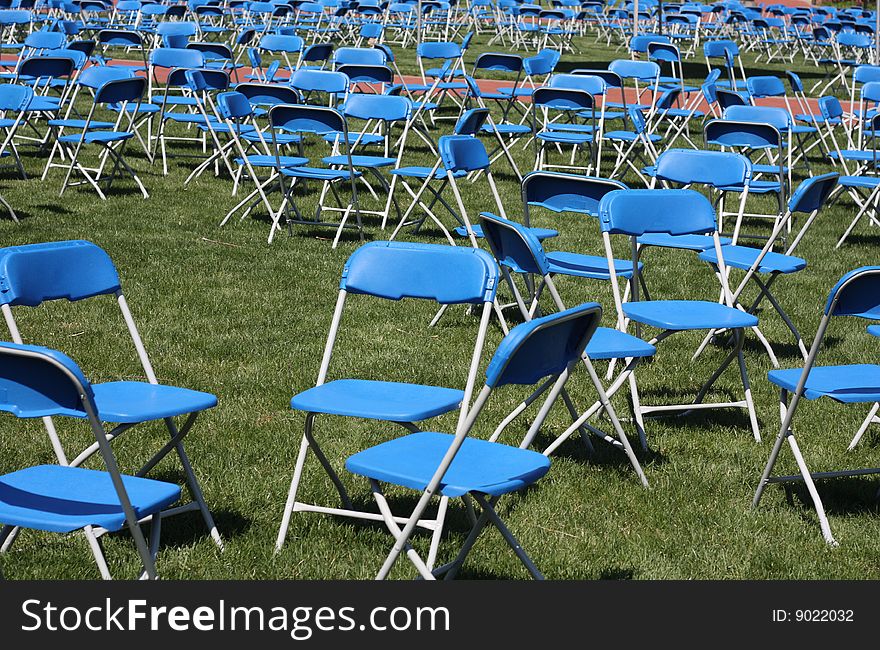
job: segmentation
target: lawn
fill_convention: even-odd
[[[0,190],[22,218],[21,225],[0,219],[0,235],[7,245],[71,239],[90,239],[111,254],[160,381],[216,393],[220,405],[200,417],[186,445],[227,547],[220,553],[194,512],[164,521],[158,572],[166,579],[371,579],[392,544],[385,528],[311,513],[295,513],[283,551],[274,556],[273,548],[305,417],[288,409],[290,396],[314,385],[343,264],[360,243],[351,235],[331,250],[332,230],[297,227],[268,246],[266,213],[217,227],[234,202],[231,179],[207,174],[182,187],[196,159],[175,156],[167,178],[132,145],[128,153],[152,197],[143,201],[133,182],[119,181],[104,202],[84,186],[58,196],[63,171],[53,169],[44,183],[38,179],[46,158],[31,147],[22,150],[29,181],[5,173]],[[778,395],[765,377],[771,363],[753,335],[747,335],[746,356],[763,435],[761,444],[753,440],[745,413],[733,410],[648,421],[650,453],[638,452],[652,488],[643,489],[622,454],[597,440],[594,458],[573,438],[558,451],[548,476],[532,489],[502,501],[501,514],[545,575],[553,579],[880,579],[877,558],[877,480],[839,479],[819,484],[840,548],[826,546],[805,490],[770,486],[758,510],[749,505],[779,426]],[[435,328],[427,328],[436,306],[409,301],[394,304],[356,296],[351,298],[329,377],[355,376],[462,386],[477,320],[462,308],[451,309]],[[76,303],[58,302],[15,312],[25,340],[69,352],[93,381],[145,378],[112,297]],[[805,271],[778,281],[778,294],[806,340],[811,341],[830,287],[848,270],[876,262],[877,233],[864,225],[837,251],[833,246],[854,211],[846,197],[821,215],[798,251],[810,264]],[[845,450],[868,407],[812,402],[802,404],[795,423],[807,461],[814,470],[876,465],[880,438],[871,431],[853,453]],[[15,579],[99,577],[83,537],[25,532],[1,562],[4,576]],[[701,334],[682,334],[663,344],[654,362],[638,370],[644,403],[691,396],[726,351],[713,346],[692,363]],[[652,249],[644,257],[652,296],[717,299],[717,282],[709,267],[690,253]],[[346,456],[404,430],[376,422],[323,417],[316,428],[330,459],[340,468]],[[0,472],[54,459],[41,423],[0,418]],[[460,577],[519,579],[528,576],[496,532],[488,532],[478,541]],[[594,220],[533,211],[533,224],[560,230],[548,248],[601,254],[601,240]],[[841,320],[833,325],[819,363],[871,362],[878,343],[864,333],[864,322]],[[163,427],[142,425],[114,442],[122,467],[130,471],[166,439]],[[563,279],[557,282],[567,305],[596,300],[606,308],[603,324],[613,326],[611,288],[600,282]],[[111,570],[118,577],[134,577],[139,564],[127,533],[104,539]],[[787,330],[772,310],[763,310],[761,324],[785,367],[801,363]],[[475,433],[485,438],[525,394],[512,386],[495,394]],[[621,55],[590,41],[577,41],[581,53],[564,55],[558,70],[603,66]],[[301,499],[336,506],[333,488],[311,456],[301,487]],[[455,505],[439,558],[450,560],[469,529],[463,509]],[[494,206],[484,179],[462,188],[470,217]],[[496,173],[510,216],[522,214],[516,178],[500,163]],[[59,426],[69,450],[86,446],[90,433],[82,423],[64,421]],[[584,409],[595,399],[582,368],[568,384],[573,400]],[[541,436],[547,441],[570,424],[564,408],[557,404]],[[374,508],[367,483],[343,475],[352,495],[365,507]],[[725,399],[739,386],[734,368],[719,381],[710,398]],[[157,478],[182,481],[180,466],[170,457],[151,474]],[[418,235],[404,229],[401,240],[443,243],[439,231],[426,226]],[[413,137],[406,158],[416,164],[433,164],[430,153]],[[403,513],[415,503],[412,493],[391,491],[392,504]],[[684,66],[686,75],[699,83],[707,72],[701,58]],[[516,445],[529,424],[523,417],[508,429],[506,441]],[[390,233],[367,216],[366,239],[381,240]],[[755,65],[747,54],[747,72],[781,73],[785,65]],[[404,73],[416,71],[412,49],[397,54]],[[533,169],[533,151],[515,148],[522,170]],[[314,184],[298,198],[308,212],[317,195]],[[493,321],[487,346],[490,352],[502,338],[501,328]],[[451,432],[456,420],[449,415],[428,426]],[[412,578],[411,566],[402,560],[391,576]],[[467,60],[486,50],[487,36],[479,36]],[[778,470],[796,471],[786,448]],[[821,71],[795,66],[808,83]],[[770,202],[754,198],[749,207],[766,211]],[[628,413],[623,390],[616,400],[620,414]],[[750,221],[751,231],[766,229],[766,222]],[[426,550],[428,536],[418,536],[416,546]],[[815,172],[830,168],[816,157]],[[308,150],[320,155],[322,142]],[[623,179],[638,188],[637,177]]]

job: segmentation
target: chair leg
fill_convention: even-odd
[[[203,495],[201,487],[196,477],[187,454],[181,442],[178,442],[175,446],[176,451],[180,461],[185,471],[187,483],[193,498],[196,502],[198,506],[207,528],[211,537],[217,546],[222,550],[224,546],[223,542]],[[165,423],[172,438],[176,437],[178,433],[176,426],[171,418],[166,418]],[[185,426],[191,426],[196,414],[193,414]]]
[[[744,334],[742,330],[737,330],[735,335],[738,339],[737,346],[737,359],[746,401],[748,414],[753,434],[756,442],[761,442],[761,437],[754,404],[753,402],[751,390],[743,353],[742,352],[742,341]]]
[[[389,530],[399,543],[403,535],[403,531],[396,522],[379,484],[376,480],[372,479],[370,481],[373,494],[379,508],[383,516],[383,520]],[[436,579],[429,567],[421,558],[409,542],[408,540],[403,540],[403,549],[410,560],[418,571],[422,578],[429,580],[434,580]],[[385,579],[381,574],[376,579]]]
[[[304,464],[309,445],[305,434],[302,439],[294,469],[286,503],[285,506],[275,545],[275,554],[280,551],[286,538],[291,516],[296,500],[296,496],[301,478]]]
[[[781,429],[778,435],[753,498],[752,507],[757,507],[767,485],[773,482],[772,473],[783,443],[787,439],[799,469],[802,478],[813,501],[817,514],[824,539],[830,546],[837,546],[838,542],[834,538],[820,497],[792,431],[790,426],[786,429]],[[785,389],[780,392],[780,414],[784,425],[786,419],[788,403],[788,393]]]
[[[518,541],[502,521],[493,508],[496,499],[487,502],[483,495],[477,494],[472,495],[489,519],[496,527],[535,580],[543,580],[544,576],[537,568],[529,557],[522,548]]]
[[[880,402],[875,402],[858,430],[849,445],[848,450],[853,450],[873,422],[877,421],[876,415],[880,407]]]

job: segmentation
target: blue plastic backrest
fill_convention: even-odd
[[[27,35],[24,41],[24,45],[30,48],[51,50],[65,47],[67,43],[65,35],[60,32],[34,31]]]
[[[520,324],[513,328],[499,345],[486,370],[486,384],[493,388],[509,384],[522,385],[532,385],[547,377],[557,376],[573,363],[580,360],[589,341],[601,320],[602,310],[598,303],[586,303],[569,309]]]
[[[214,90],[227,90],[229,86],[229,76],[227,72],[223,70],[202,68],[204,69],[186,69],[185,74],[187,82],[191,89],[198,92]]]
[[[302,38],[298,36],[292,35],[266,34],[260,39],[259,46],[261,49],[273,52],[298,53],[304,48],[304,42]]]
[[[337,66],[346,64],[367,65],[383,65],[387,62],[387,57],[384,51],[380,49],[374,48],[343,47],[337,49],[334,53],[334,60]]]
[[[648,44],[656,42],[665,43],[669,43],[670,41],[669,37],[657,34],[641,34],[631,38],[629,47],[631,51],[641,53],[646,53],[648,49]]]
[[[310,133],[322,135],[347,131],[345,119],[342,114],[331,108],[306,105],[276,105],[269,110],[269,121],[272,126],[289,132],[302,133]]]
[[[707,82],[701,85],[701,90],[703,95],[705,99],[710,105],[714,105],[718,100],[717,94],[717,90],[716,86],[714,82]]]
[[[178,48],[157,48],[151,52],[149,60],[152,66],[164,68],[204,68],[204,57],[202,53],[197,50]]]
[[[651,60],[669,62],[681,62],[680,52],[676,46],[668,42],[663,42],[653,41],[647,44],[647,52]]]
[[[412,109],[412,103],[407,97],[357,93],[349,96],[341,110],[346,116],[364,120],[377,119],[388,121],[406,120]]]
[[[328,93],[343,93],[348,89],[350,81],[346,74],[339,72],[321,70],[299,69],[292,74],[288,82],[293,88],[305,91],[314,91]]]
[[[485,237],[495,258],[499,263],[508,267],[519,273],[531,273],[544,276],[550,273],[549,262],[542,246],[539,241],[530,230],[522,225],[488,212],[480,212],[480,223]]]
[[[674,235],[713,233],[716,229],[715,212],[709,200],[697,191],[686,189],[650,189],[648,190],[616,190],[605,195],[600,202],[599,211],[600,226],[603,232],[639,236],[651,233],[664,233]]]
[[[79,368],[69,357],[58,351],[39,346],[0,342],[0,411],[9,412],[20,418],[31,418],[57,415],[84,417],[86,413],[82,401],[84,396],[95,414],[94,396],[90,385]]]
[[[147,79],[140,77],[132,77],[134,78],[112,80],[105,82],[96,92],[94,103],[106,103],[111,104],[125,102],[139,101],[143,96],[147,88],[148,83]]]
[[[736,57],[739,53],[738,46],[733,41],[727,40],[718,40],[714,41],[706,41],[704,44],[704,56],[708,58],[713,58],[724,57],[726,51],[730,51]]]
[[[98,88],[108,81],[113,80],[131,78],[135,76],[135,72],[122,66],[92,66],[82,71],[77,80],[77,84],[94,89]]]
[[[670,149],[660,154],[656,166],[656,178],[682,184],[690,183],[705,184],[717,187],[743,185],[751,176],[751,163],[747,157],[733,152],[703,151],[688,149]]]
[[[880,102],[880,81],[873,81],[863,84],[861,95],[862,101],[867,102]]]
[[[786,109],[778,107],[754,106],[732,106],[725,109],[723,116],[725,120],[761,123],[768,124],[780,131],[790,128],[792,120],[790,115]]]
[[[32,15],[30,11],[24,10],[7,9],[5,10],[0,10],[0,25],[29,24],[32,20]]]
[[[782,80],[773,76],[757,76],[747,78],[747,87],[749,94],[755,97],[783,97],[786,93]]]
[[[69,57],[41,56],[36,56],[23,60],[18,67],[17,72],[20,76],[47,77],[57,78],[58,77],[67,77],[72,75],[76,69],[76,65],[73,59]]]
[[[334,43],[314,43],[306,48],[303,52],[302,61],[307,62],[318,62],[328,60],[333,53],[334,49]]]
[[[337,71],[346,75],[352,84],[360,82],[382,84],[391,84],[394,80],[394,72],[388,67],[384,65],[371,65],[346,64],[337,66]]]
[[[430,59],[453,59],[458,58],[461,54],[461,48],[457,43],[451,42],[423,42],[417,48],[417,56],[421,58]]]
[[[359,36],[366,39],[375,39],[380,37],[384,27],[379,23],[366,23],[361,25]]]
[[[676,106],[682,89],[673,87],[663,91],[663,92],[655,103],[655,109],[662,110],[674,109]]]
[[[825,307],[825,314],[835,316],[855,316],[875,320],[880,319],[880,266],[863,266],[844,275],[834,286],[831,291]]]
[[[218,93],[217,100],[217,108],[220,116],[226,119],[239,119],[247,117],[253,114],[253,109],[247,97],[240,92],[233,92]]]
[[[647,124],[640,108],[634,107],[628,107],[627,110],[628,117],[633,125],[634,131],[639,134],[643,134],[647,128]]]
[[[478,56],[474,65],[474,69],[481,69],[514,73],[520,72],[523,68],[524,64],[522,57],[516,54],[507,53],[487,52]]]
[[[635,61],[624,59],[618,59],[613,61],[609,65],[609,70],[615,72],[625,79],[635,79],[641,81],[652,81],[658,77],[660,73],[660,69],[658,64],[652,61]]]
[[[138,47],[143,46],[143,38],[139,32],[128,30],[115,29],[113,30],[102,30],[98,32],[97,38],[98,42],[107,45],[131,47]]]
[[[842,117],[844,113],[841,105],[838,99],[833,96],[826,96],[819,98],[817,103],[821,114],[826,120],[838,118]]]
[[[871,37],[860,33],[842,31],[837,34],[837,40],[839,45],[847,47],[867,48],[872,46],[873,44]]]
[[[793,92],[800,93],[804,93],[805,91],[803,83],[799,76],[794,72],[790,71],[786,71],[785,73],[788,79]]]
[[[394,300],[405,298],[430,299],[442,304],[479,303],[494,301],[499,272],[495,261],[488,252],[470,247],[419,243],[379,241],[366,244],[357,249],[346,262],[339,288],[350,293],[363,294]]]
[[[197,27],[194,23],[181,21],[179,22],[162,22],[157,25],[157,33],[160,35],[178,35],[191,36],[197,33]]]
[[[550,74],[555,68],[561,57],[560,52],[553,49],[545,49],[540,51],[535,56],[524,59],[523,64],[525,72],[530,75],[543,75]]]
[[[47,300],[65,299],[75,301],[100,295],[112,294],[121,289],[119,277],[109,256],[99,247],[87,241],[61,241],[0,248],[0,304],[31,306],[36,306]]]
[[[242,83],[235,86],[235,91],[239,92],[246,96],[252,105],[271,106],[281,104],[297,104],[301,103],[301,98],[298,92],[289,86],[277,84],[255,83]]]
[[[448,136],[441,136],[438,143],[440,157],[446,169],[453,172],[462,171],[468,172],[483,169],[488,169],[490,162],[484,144],[478,139],[468,135],[452,135]]]
[[[821,208],[837,184],[839,173],[834,172],[812,177],[803,180],[788,201],[788,208],[792,212],[810,213]]]
[[[459,117],[452,132],[457,135],[463,135],[476,136],[486,121],[489,115],[489,110],[485,108],[474,108],[466,111]]]
[[[714,120],[707,123],[704,128],[704,136],[707,143],[721,146],[734,147],[747,147],[755,149],[762,148],[779,148],[782,137],[776,128],[766,123],[746,122],[727,120]]]
[[[880,81],[880,66],[868,65],[859,65],[853,72],[853,80],[857,83],[866,83],[876,81]]]
[[[555,212],[572,212],[597,217],[599,213],[598,208],[602,197],[611,191],[628,188],[624,183],[615,180],[562,172],[542,171],[528,173],[524,178],[522,184],[523,202],[532,205],[540,204],[540,206]]]
[[[590,75],[562,74],[553,74],[548,81],[548,86],[555,88],[569,88],[582,90],[592,95],[604,95],[606,88],[605,82],[601,77]]]
[[[28,107],[34,95],[32,87],[16,84],[0,84],[0,111],[14,111],[19,112]]]
[[[536,88],[533,93],[532,100],[535,105],[560,110],[569,110],[592,109],[594,105],[594,101],[592,95],[584,91],[564,88],[551,88],[547,86]]]

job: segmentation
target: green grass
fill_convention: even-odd
[[[61,170],[38,181],[45,159],[29,148],[24,155],[30,181],[5,175],[1,190],[23,218],[20,225],[0,220],[0,235],[6,245],[83,238],[101,245],[116,263],[130,304],[161,381],[217,393],[220,406],[202,415],[186,444],[227,546],[222,554],[213,546],[196,513],[165,520],[158,567],[162,577],[174,579],[257,579],[372,578],[392,540],[381,526],[311,514],[295,514],[283,552],[273,556],[273,546],[303,426],[303,416],[288,409],[291,395],[314,385],[343,263],[359,244],[351,235],[331,251],[328,230],[296,228],[267,247],[265,214],[219,229],[217,223],[237,199],[230,196],[231,181],[205,175],[189,187],[181,187],[193,159],[176,158],[167,178],[132,147],[129,155],[152,195],[143,202],[131,181],[118,182],[104,203],[85,187],[68,190],[60,199]],[[824,544],[811,504],[801,488],[770,487],[759,509],[750,509],[751,498],[779,425],[777,393],[765,378],[771,364],[752,334],[747,336],[747,361],[765,441],[754,443],[744,413],[733,411],[648,421],[652,454],[640,454],[652,489],[643,489],[621,454],[598,441],[596,457],[588,459],[579,440],[568,441],[554,458],[550,474],[534,488],[501,501],[502,515],[547,577],[558,579],[876,579],[877,481],[844,478],[819,485],[841,548],[831,549]],[[330,377],[365,376],[461,386],[477,321],[460,308],[451,309],[435,329],[426,328],[435,308],[409,300],[395,305],[356,296],[350,300]],[[16,311],[25,340],[70,352],[93,381],[144,378],[112,298],[77,303],[60,302]],[[799,251],[811,263],[806,271],[778,281],[778,294],[807,340],[812,338],[828,290],[846,270],[875,262],[876,233],[865,225],[838,251],[832,247],[854,212],[846,199],[823,213]],[[854,453],[844,451],[868,407],[804,402],[796,422],[805,455],[813,470],[866,466],[876,461],[878,437],[871,431]],[[8,578],[97,578],[84,538],[25,532],[1,564]],[[682,334],[663,344],[655,362],[638,371],[645,403],[690,396],[725,351],[712,347],[694,363],[689,359],[701,336]],[[646,253],[647,277],[654,296],[717,298],[717,283],[708,266],[689,253],[653,250]],[[40,423],[0,418],[0,472],[54,459]],[[403,431],[375,422],[324,417],[316,429],[330,458],[340,466],[347,455]],[[527,575],[496,532],[481,537],[461,577],[522,579]],[[878,349],[859,321],[834,324],[820,363],[872,361]],[[562,232],[547,247],[597,253],[602,247],[595,221],[541,212],[533,222]],[[141,426],[114,443],[123,468],[131,470],[165,439],[161,426]],[[610,289],[603,283],[563,279],[557,283],[567,304],[596,300],[606,307],[605,325],[613,324]],[[104,539],[113,573],[120,577],[134,577],[139,566],[128,536],[120,533]],[[786,329],[772,311],[764,310],[761,325],[786,367],[800,364]],[[334,491],[311,457],[300,490],[302,499],[335,506]],[[496,394],[475,433],[485,437],[524,394],[510,387]],[[619,54],[583,42],[581,54],[564,56],[561,69],[605,65]],[[468,531],[463,511],[455,506],[439,560],[450,559]],[[470,215],[493,206],[483,181],[463,190]],[[579,371],[569,384],[573,399],[583,409],[595,399],[585,373]],[[61,431],[70,450],[86,445],[90,433],[82,423],[63,421]],[[519,216],[517,183],[500,165],[501,190],[513,216]],[[568,426],[567,413],[558,405],[547,420],[543,442]],[[366,482],[344,477],[358,503],[373,508]],[[735,371],[724,376],[711,397],[725,399],[739,384]],[[183,473],[170,457],[152,476],[180,481]],[[413,494],[391,490],[394,506],[404,513],[414,504]],[[510,427],[506,440],[515,444],[529,425],[525,417]],[[440,242],[439,232],[426,227],[418,238],[406,231],[402,239]],[[696,60],[685,69],[695,82],[705,76],[704,63]],[[367,239],[383,239],[376,221],[367,217]],[[413,138],[411,160],[432,162]],[[403,71],[415,70],[411,50],[400,55]],[[454,416],[429,423],[440,430],[452,431]],[[494,322],[487,343],[491,352],[502,337]],[[410,565],[401,560],[392,576],[412,577]],[[531,169],[531,151],[516,150],[524,170]],[[795,471],[785,450],[779,470]],[[310,191],[300,199],[307,210],[316,198]],[[750,73],[785,68],[749,65]],[[750,207],[767,210],[769,204],[756,198]],[[820,71],[801,68],[807,82]],[[487,49],[482,36],[471,54]],[[415,544],[425,550],[428,538],[419,536]],[[621,393],[617,410],[628,412]]]

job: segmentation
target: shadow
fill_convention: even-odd
[[[593,454],[589,453],[579,433],[575,433],[554,452],[551,457],[570,460],[588,465],[595,465],[612,470],[622,479],[637,479],[634,471],[624,450],[594,435],[589,437],[594,449]],[[624,430],[637,459],[643,468],[660,466],[669,460],[663,454],[650,448],[647,452],[643,449],[633,426],[622,423]],[[534,449],[545,449],[556,437],[540,432],[533,444]],[[610,434],[612,428],[609,421],[590,421],[594,427]]]
[[[631,580],[635,579],[635,571],[631,568],[611,567],[601,571],[598,577],[601,580],[614,580],[618,581],[623,580]]]
[[[845,246],[847,243],[855,245],[869,245],[876,246],[880,241],[880,233],[876,234],[856,234],[854,233],[849,235],[849,236],[843,245]]]
[[[163,518],[161,533],[161,547],[187,547],[199,543],[206,542],[213,545],[201,515],[197,510],[167,518]],[[212,514],[219,533],[225,544],[232,539],[242,537],[253,527],[253,520],[244,516],[237,512],[226,510],[211,510]]]
[[[878,501],[878,478],[858,477],[843,477],[838,479],[817,481],[817,488],[828,516],[865,515],[880,515],[880,501]],[[789,505],[802,507],[801,513],[805,520],[815,524],[815,508],[803,482],[783,484]]]

